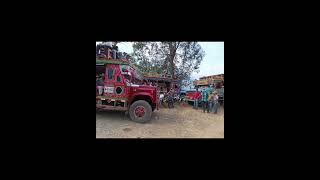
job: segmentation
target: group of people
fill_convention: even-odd
[[[169,108],[174,108],[174,97],[176,93],[172,87],[167,93],[161,93],[164,91],[159,91],[159,90],[158,88],[159,97],[159,101],[160,103],[164,101],[165,99],[165,94],[166,96],[166,101],[168,104],[168,108],[171,109]]]
[[[219,101],[218,102],[219,98],[218,94],[216,91],[212,92],[213,91],[208,92],[207,90],[203,89],[202,89],[201,93],[200,93],[197,88],[196,91],[193,96],[194,102],[194,109],[198,109],[198,107],[200,101],[204,114],[206,110],[209,114],[209,112],[214,112],[212,113],[217,114],[218,111]]]
[[[124,52],[119,52],[118,47],[115,43],[113,45],[112,42],[102,42],[102,43],[97,45],[96,48],[96,56],[101,58],[114,59],[128,59],[129,57],[130,56],[126,53]]]
[[[148,82],[144,81],[143,84],[143,85],[147,85],[155,87],[159,86],[158,85],[158,84],[154,82]]]

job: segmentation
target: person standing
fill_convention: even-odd
[[[200,91],[199,93],[198,89],[197,87],[196,91],[193,96],[194,102],[194,106],[193,107],[194,109],[198,109],[198,102],[200,95]]]
[[[168,93],[168,107],[170,108],[174,108],[173,103],[173,90],[171,89]]]
[[[213,101],[214,105],[214,114],[217,114],[219,102],[218,103],[219,98],[218,94],[215,90],[214,95]]]
[[[214,100],[214,95],[212,91],[209,93],[208,99],[209,111],[210,112],[214,111],[213,110]]]
[[[201,97],[202,103],[203,112],[205,113],[206,109],[209,114],[208,101],[208,91],[207,93],[206,89],[203,89],[201,93]]]
[[[103,94],[104,80],[104,73],[101,73],[100,77],[98,77],[97,82],[96,82],[98,90],[98,94],[101,95]]]

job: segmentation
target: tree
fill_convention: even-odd
[[[133,44],[133,56],[136,60],[136,63],[145,71],[151,71],[161,73],[169,73],[173,78],[180,79],[188,79],[193,71],[197,71],[202,60],[205,55],[205,52],[197,42],[137,42]],[[169,72],[166,70],[169,69]]]

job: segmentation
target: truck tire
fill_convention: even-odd
[[[136,101],[130,106],[129,113],[131,120],[135,122],[141,123],[145,123],[151,120],[152,110],[152,108],[148,102],[143,100],[139,100],[137,101]]]

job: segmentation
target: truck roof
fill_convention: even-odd
[[[120,59],[114,60],[116,59],[111,60],[105,59],[99,58],[101,59],[96,59],[96,64],[104,64],[102,65],[107,64],[128,64],[129,66],[130,62],[128,60],[124,59]]]
[[[156,77],[144,76],[144,79],[148,80],[152,80],[156,81],[159,80],[157,81],[171,82],[179,82],[179,80],[171,79],[173,78],[160,77]]]
[[[137,71],[141,73],[142,75],[142,72],[132,63],[128,60],[126,59],[113,59],[111,60],[103,58],[96,58],[96,65],[114,64],[124,65],[128,65],[135,69]]]

